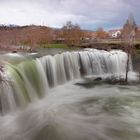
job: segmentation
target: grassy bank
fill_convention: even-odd
[[[44,43],[46,44],[41,44],[40,47],[43,48],[70,48],[65,44],[50,44]]]
[[[96,44],[100,44],[113,45],[121,45],[123,42],[120,40],[102,40],[98,42],[93,42],[93,45],[95,43]],[[134,41],[134,44],[135,46],[138,45],[140,46],[140,41]]]

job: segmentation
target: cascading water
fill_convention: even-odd
[[[125,74],[126,70],[126,66],[127,56],[125,52],[121,51],[113,51],[109,52],[105,51],[90,49],[86,49],[85,51],[77,52],[66,52],[61,54],[57,54],[54,56],[46,56],[30,61],[26,61],[15,66],[13,65],[7,65],[6,68],[6,75],[9,82],[7,82],[3,85],[8,86],[8,89],[4,87],[2,89],[7,91],[2,91],[1,95],[3,96],[7,96],[7,92],[9,93],[10,91],[10,97],[13,96],[12,102],[11,104],[11,99],[10,99],[6,97],[5,98],[4,104],[3,103],[3,98],[1,102],[2,113],[7,112],[7,108],[11,108],[13,105],[12,110],[16,104],[16,106],[25,106],[27,103],[42,97],[48,93],[49,88],[54,87],[58,85],[63,84],[70,80],[81,78],[83,76],[93,75],[98,76],[111,74],[113,75],[117,75],[121,76]],[[130,62],[129,67],[129,68],[132,72],[132,65]],[[6,103],[8,105],[4,105]]]
[[[106,136],[100,126],[94,128],[92,122],[96,122],[95,116],[93,117],[92,115],[96,115],[96,111],[92,112],[91,104],[90,103],[94,97],[91,92],[87,94],[81,93],[76,94],[72,91],[71,95],[65,91],[60,92],[58,87],[58,94],[57,92],[57,88],[51,88],[64,84],[68,81],[72,81],[75,79],[79,79],[84,76],[97,76],[102,77],[110,75],[115,75],[121,77],[125,75],[126,70],[127,54],[122,51],[110,51],[110,52],[98,50],[91,49],[87,49],[79,52],[67,52],[59,54],[52,56],[46,56],[32,60],[23,62],[17,65],[12,65],[10,64],[6,65],[5,70],[3,77],[5,80],[1,84],[0,100],[1,106],[1,112],[3,116],[0,117],[0,122],[2,122],[0,128],[0,140],[58,140],[93,140],[94,135],[96,140],[112,140],[109,136]],[[86,116],[82,113],[86,113],[89,108],[89,112],[94,114]],[[129,70],[133,72],[131,61],[129,65]],[[100,131],[100,129],[103,134],[96,135],[96,131]],[[96,109],[96,105],[98,106],[98,102],[101,97],[97,97],[97,104],[94,104]],[[108,117],[112,118],[105,113],[105,118]],[[43,98],[45,99],[38,100],[38,98]],[[110,124],[107,121],[105,125]],[[77,88],[73,87],[77,92]],[[118,140],[117,138],[112,139],[114,140]],[[78,87],[79,92],[81,90]],[[4,123],[6,119],[7,123]],[[79,131],[76,133],[75,131]]]

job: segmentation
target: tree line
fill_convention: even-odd
[[[100,38],[106,38],[107,36],[107,32],[104,31],[103,28],[96,29],[98,30],[96,31],[90,31],[81,29],[81,28],[78,24],[74,24],[70,21],[68,21],[62,28],[58,29],[51,28],[46,26],[34,26],[36,25],[25,26],[19,27],[21,26],[0,26],[0,47],[3,45],[24,45],[37,46],[40,44],[49,43],[47,44],[54,43],[64,43],[68,45],[69,46],[78,46],[81,42],[85,42],[93,39]]]
[[[25,26],[19,27],[21,26],[0,26],[0,47],[2,47],[4,45],[27,45],[32,47],[36,47],[42,44],[61,43],[67,44],[69,46],[78,46],[83,43],[90,42],[96,42],[96,41],[100,42],[100,40],[109,39],[109,33],[105,31],[102,27],[97,28],[97,30],[95,31],[83,30],[78,24],[74,24],[70,21],[69,21],[65,23],[65,24],[62,28],[58,29],[52,28],[45,26],[34,26],[36,25]],[[122,28],[122,33],[121,37],[125,36],[126,31],[124,32]],[[140,37],[140,32],[138,32],[139,34]]]

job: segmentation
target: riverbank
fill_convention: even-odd
[[[62,53],[68,51],[75,51],[80,50],[84,48],[93,48],[101,50],[105,50],[110,51],[112,47],[112,49],[122,49],[121,47],[119,48],[120,43],[118,42],[113,42],[112,41],[112,45],[110,41],[109,44],[104,42],[103,42],[102,43],[94,44],[93,46],[89,46],[85,44],[85,46],[75,47],[71,47],[65,44],[47,44],[43,46],[39,46],[35,48],[32,52],[34,53],[34,52],[36,53],[32,55],[39,57],[46,55],[54,55],[58,53]],[[138,48],[136,48],[135,55],[132,56],[132,60],[133,66],[135,71],[140,72],[140,49]],[[18,53],[18,52],[24,55],[24,54],[28,53],[32,54],[29,50],[27,52],[25,48],[29,48],[29,46],[23,46],[25,47],[20,47],[24,49],[20,50],[20,49],[16,52]],[[7,51],[8,50],[3,51],[5,50],[0,50],[0,54],[2,55],[3,54],[14,52],[10,50],[12,49],[9,50]],[[102,44],[106,43],[105,44],[105,45]],[[114,43],[116,44],[114,45],[113,43]],[[111,45],[111,48],[110,47]]]

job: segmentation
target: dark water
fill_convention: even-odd
[[[41,48],[37,49],[37,51],[41,56],[48,55],[54,55],[58,53],[62,53],[68,51],[82,50],[79,48],[72,47],[70,48]]]
[[[78,48],[39,48],[35,51],[37,52],[28,53],[30,52],[20,52],[14,53],[7,51],[1,51],[0,49],[0,61],[1,59],[0,65],[2,62],[2,64],[6,62],[12,63],[16,64],[26,60],[29,59],[27,60],[32,59],[39,58],[46,55],[54,55],[60,53],[67,52],[65,51],[70,51],[81,50]]]

